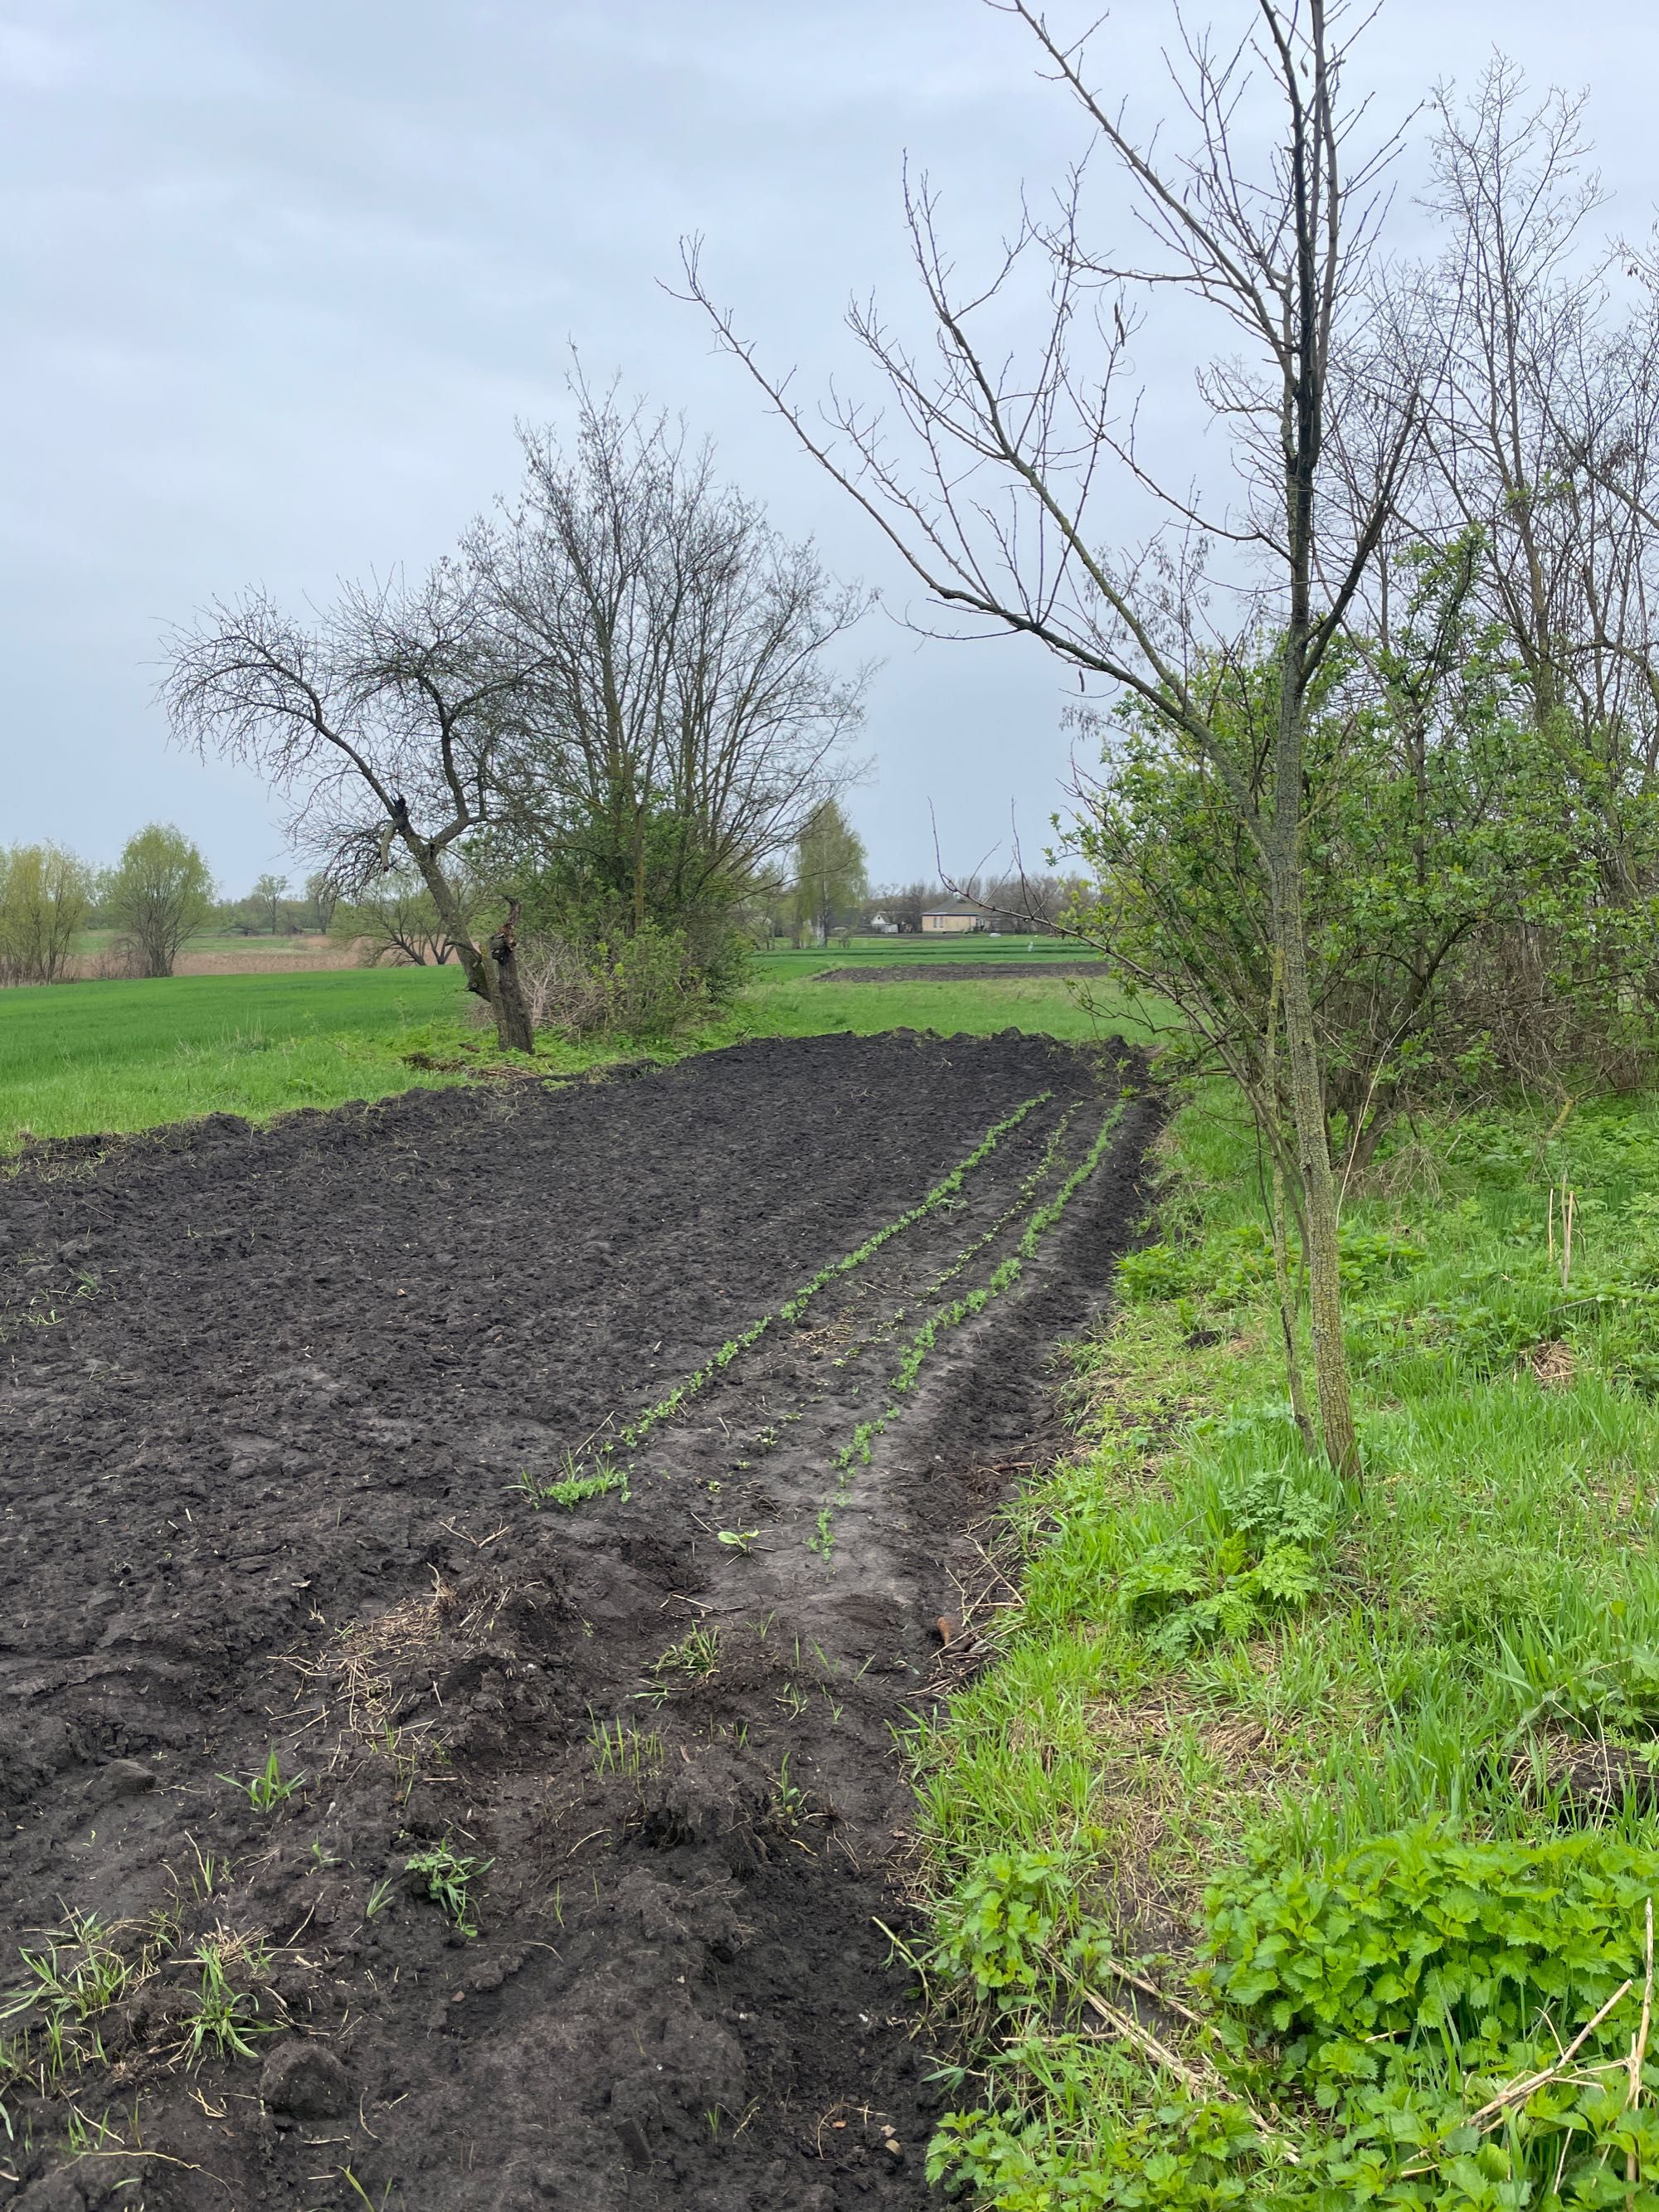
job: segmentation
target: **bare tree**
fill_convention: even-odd
[[[477,544],[502,614],[536,667],[523,726],[497,760],[511,842],[532,867],[566,876],[609,930],[680,921],[732,901],[768,860],[787,851],[812,809],[848,780],[847,741],[860,723],[866,672],[835,667],[833,649],[864,609],[863,594],[830,581],[810,544],[789,545],[768,526],[762,508],[717,482],[708,447],[692,449],[673,422],[593,394],[578,378],[579,428],[569,453],[548,433],[525,433],[526,482],[518,509]]]
[[[1384,355],[1363,342],[1382,148],[1349,166],[1357,112],[1343,98],[1348,9],[1324,0],[1259,0],[1237,44],[1220,48],[1175,20],[1176,102],[1193,128],[1184,155],[1157,151],[1094,87],[1085,43],[1065,40],[1028,0],[991,0],[1022,24],[1134,197],[1149,253],[1124,260],[1085,244],[1080,167],[1048,221],[1026,214],[988,279],[975,289],[958,281],[926,180],[905,192],[915,264],[933,323],[931,354],[909,349],[872,306],[854,308],[850,326],[886,384],[898,431],[880,409],[840,400],[811,422],[708,295],[695,244],[684,254],[690,293],[805,446],[864,507],[942,607],[985,627],[1036,637],[1079,673],[1144,700],[1175,746],[1218,779],[1269,886],[1274,1020],[1283,1024],[1289,1131],[1273,1111],[1265,1134],[1300,1187],[1320,1418],[1328,1455],[1347,1480],[1359,1474],[1340,1308],[1338,1208],[1308,967],[1304,767],[1308,698],[1388,523],[1415,432],[1414,404]],[[1201,302],[1249,356],[1211,368],[1200,390],[1232,441],[1237,498],[1222,513],[1156,480],[1120,404],[1139,298],[1172,286]],[[1266,631],[1273,638],[1279,678],[1269,775],[1254,788],[1216,712],[1233,661]],[[1156,501],[1167,519],[1137,550],[1103,551],[1099,505],[1110,486]],[[1257,562],[1241,623],[1219,623],[1223,590],[1207,564],[1217,541]],[[1012,295],[1035,264],[1048,305],[1027,356],[1004,351]],[[1357,500],[1352,471],[1333,472],[1327,451],[1351,427],[1348,448],[1372,454],[1371,480]],[[1254,168],[1242,155],[1270,106],[1272,155]]]
[[[459,842],[492,818],[495,764],[522,701],[528,661],[495,618],[495,603],[477,568],[465,561],[445,561],[418,586],[352,587],[310,628],[294,622],[258,590],[212,607],[195,628],[174,632],[164,694],[175,732],[185,744],[255,766],[290,804],[287,835],[296,848],[311,849],[347,893],[360,890],[388,867],[397,848],[420,875],[473,991],[489,1004],[502,1048],[528,1053],[534,1042],[515,967],[516,907],[483,945],[474,941],[459,890]]]
[[[1480,531],[1486,555],[1479,580],[1490,607],[1507,629],[1523,664],[1540,722],[1561,704],[1576,678],[1571,663],[1585,636],[1577,616],[1585,583],[1582,562],[1597,557],[1581,526],[1588,520],[1560,471],[1567,458],[1556,417],[1574,380],[1590,367],[1583,349],[1595,344],[1597,276],[1579,266],[1580,231],[1601,198],[1595,179],[1583,173],[1582,104],[1555,94],[1529,104],[1520,70],[1495,57],[1470,100],[1460,106],[1447,88],[1437,91],[1433,182],[1426,200],[1443,222],[1447,246],[1426,286],[1414,289],[1416,313],[1440,334],[1439,374],[1426,390],[1423,478],[1413,503],[1415,520]]]
[[[1434,368],[1424,380],[1425,428],[1409,503],[1417,535],[1476,539],[1475,598],[1504,633],[1524,674],[1532,748],[1545,754],[1594,865],[1595,878],[1571,960],[1575,996],[1620,1030],[1619,1002],[1632,985],[1650,1001],[1657,987],[1641,912],[1659,881],[1651,805],[1659,778],[1659,287],[1644,253],[1611,248],[1588,232],[1602,198],[1583,130],[1583,101],[1553,90],[1534,97],[1515,64],[1496,56],[1466,101],[1440,89],[1430,203],[1442,221],[1444,250],[1422,280],[1395,289],[1393,343]],[[1529,927],[1505,948],[1543,1010],[1563,932]],[[1535,1064],[1547,1058],[1554,1023],[1529,1022]],[[1372,611],[1386,650],[1393,611],[1386,592]],[[1616,264],[1645,288],[1620,298],[1610,274]]]

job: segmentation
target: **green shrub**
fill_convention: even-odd
[[[1018,1850],[988,1855],[969,1871],[940,1907],[939,1936],[930,1962],[952,1981],[970,1984],[977,1997],[1000,2002],[1031,1996],[1045,1977],[1044,1954],[1066,1924],[1068,1888],[1066,1860],[1056,1851],[1040,1850]]]
[[[1049,2124],[985,2108],[946,2115],[930,2148],[927,2172],[930,2184],[948,2179],[975,2192],[975,2200],[1006,2212],[1116,2212],[1116,2208],[1168,2208],[1179,2212],[1224,2212],[1224,2208],[1260,2207],[1272,2201],[1260,2191],[1261,2139],[1249,2117],[1237,2105],[1200,2102],[1176,2090],[1148,2112],[1095,2112],[1091,2127],[1073,2143]],[[1050,2081],[1075,2075],[1083,2087],[1088,2055],[1077,2036],[1048,2037],[1030,2057]]]
[[[1645,1911],[1659,1885],[1659,1863],[1653,1852],[1595,1833],[1534,1844],[1462,1841],[1428,1827],[1377,1838],[1319,1869],[1276,1868],[1218,1884],[1206,1899],[1209,1989],[1223,2006],[1222,2035],[1257,2090],[1280,2103],[1309,2100],[1324,2116],[1317,2158],[1348,2192],[1320,2202],[1446,2206],[1626,2203],[1625,2153],[1659,2177],[1659,2120],[1651,2104],[1628,2114],[1624,2070],[1642,2007]],[[1530,2097],[1472,2124],[1510,2085],[1551,2067],[1625,1983],[1632,1985],[1566,2068]],[[1649,2094],[1659,2089],[1659,2051],[1643,2069]],[[1394,2185],[1372,2197],[1362,2192],[1367,2175]],[[1559,2173],[1555,2193],[1535,2185]],[[1632,2201],[1655,2204],[1651,2185]]]

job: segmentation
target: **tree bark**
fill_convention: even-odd
[[[502,1048],[529,1054],[533,1050],[533,1030],[523,996],[516,959],[516,930],[520,908],[518,900],[512,901],[506,921],[489,939],[483,963],[495,987],[490,1000],[497,1021],[498,1040]]]
[[[1275,955],[1270,994],[1265,1059],[1265,1110],[1273,1118],[1268,1132],[1272,1158],[1272,1237],[1274,1277],[1284,1342],[1287,1382],[1295,1424],[1304,1449],[1311,1454],[1316,1449],[1316,1437],[1307,1404],[1297,1331],[1297,1311],[1290,1277],[1285,1224],[1285,1200],[1277,1061],[1278,1036],[1282,994],[1283,962]]]
[[[507,920],[482,951],[474,941],[437,854],[407,830],[405,809],[404,820],[397,823],[425,882],[448,938],[466,975],[468,988],[489,1004],[501,1049],[531,1054],[533,1050],[533,1030],[523,997],[516,962],[516,930],[520,909],[518,900],[513,900]]]
[[[1325,1449],[1334,1468],[1346,1486],[1358,1489],[1361,1474],[1342,1328],[1337,1189],[1330,1159],[1316,1029],[1308,976],[1299,859],[1294,854],[1273,869],[1273,919],[1277,955],[1282,962],[1284,1015],[1292,1112],[1302,1190],[1316,1388]]]

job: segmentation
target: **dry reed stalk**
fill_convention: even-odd
[[[1549,2066],[1509,2083],[1498,2095],[1458,2126],[1469,2126],[1480,2132],[1487,2131],[1510,2111],[1565,2071],[1585,2041],[1635,1986],[1633,1979],[1627,1978]],[[1419,2175],[1433,2171],[1431,2162],[1401,2169],[1401,2179]]]
[[[1645,1904],[1644,1978],[1642,2011],[1629,2062],[1627,2106],[1633,2113],[1641,2093],[1643,2068],[1651,2022],[1654,1980],[1654,1905],[1650,1895]],[[1633,2206],[1636,2183],[1639,2178],[1634,2147],[1626,2154],[1626,2205]]]

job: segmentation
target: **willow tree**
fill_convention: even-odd
[[[937,197],[924,179],[904,194],[915,264],[931,327],[925,343],[910,344],[874,306],[854,306],[848,323],[886,396],[838,398],[809,418],[708,294],[696,242],[684,250],[689,292],[805,447],[866,510],[938,603],[976,636],[999,630],[1036,638],[1091,686],[1142,701],[1173,750],[1213,775],[1267,883],[1267,944],[1285,1079],[1263,1133],[1296,1180],[1304,1226],[1319,1413],[1327,1453],[1346,1480],[1359,1474],[1339,1297],[1338,1206],[1308,960],[1305,759],[1310,696],[1386,527],[1416,428],[1408,379],[1366,336],[1367,281],[1389,143],[1350,162],[1359,113],[1342,93],[1349,50],[1340,0],[1258,0],[1232,44],[1194,36],[1172,9],[1175,104],[1189,137],[1178,153],[1160,130],[1138,136],[1113,94],[1097,89],[1085,42],[1066,41],[1027,0],[991,0],[1034,40],[1041,67],[1077,104],[1093,143],[1045,218],[1027,211],[977,282],[960,276],[940,234]],[[1233,491],[1217,504],[1159,478],[1135,436],[1131,347],[1148,302],[1175,289],[1218,323],[1227,352],[1198,378],[1199,400],[1231,449]],[[1277,684],[1267,775],[1245,775],[1216,708],[1266,633],[1275,638]],[[1138,217],[1140,248],[1129,256],[1092,240],[1092,179],[1109,166],[1127,186]]]
[[[351,897],[384,874],[400,854],[420,878],[472,990],[489,1005],[502,1048],[530,1052],[534,1040],[516,969],[516,909],[482,944],[473,937],[461,842],[493,818],[495,767],[523,697],[527,665],[476,568],[465,562],[443,562],[417,586],[349,587],[333,608],[309,624],[292,619],[258,590],[212,605],[194,626],[173,632],[163,694],[176,735],[198,752],[212,751],[254,768],[289,804],[289,840],[325,862],[330,881]]]

